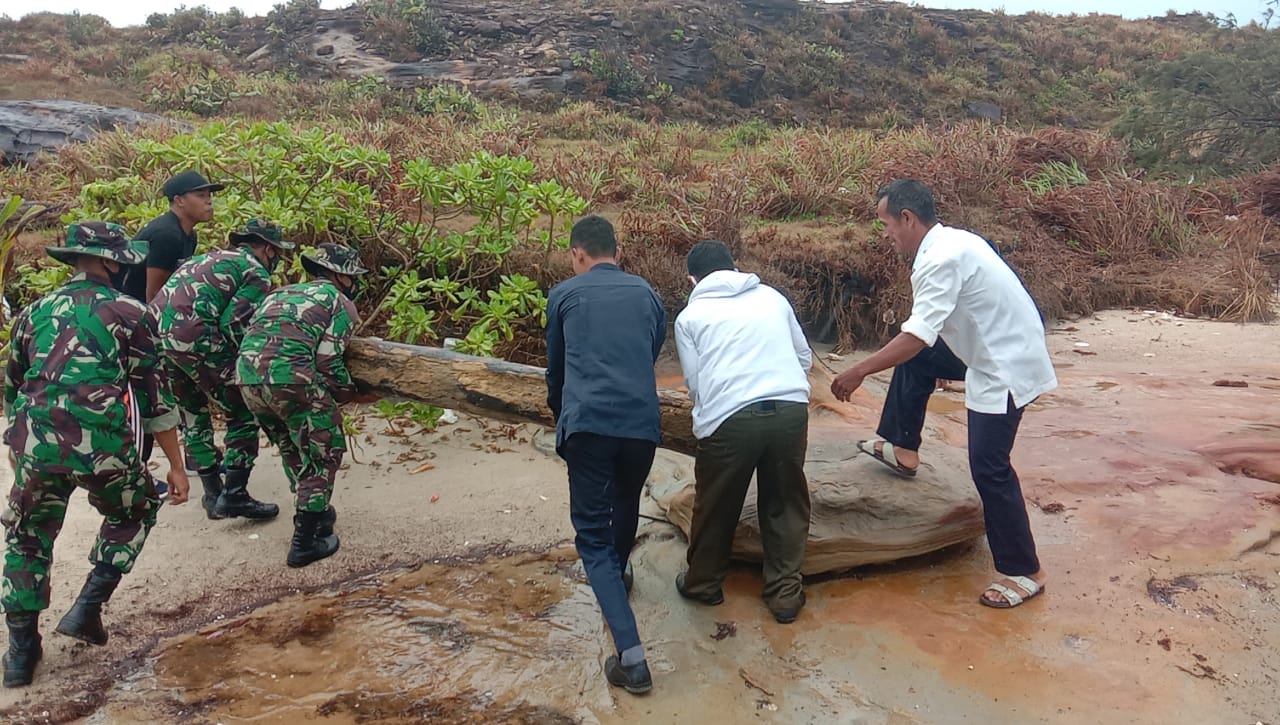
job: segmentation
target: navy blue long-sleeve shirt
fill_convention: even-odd
[[[644,279],[621,271],[615,264],[603,263],[554,287],[548,297],[546,331],[548,404],[556,419],[556,449],[571,435],[579,432],[660,442],[660,418],[654,365],[666,336],[666,313],[659,297]]]

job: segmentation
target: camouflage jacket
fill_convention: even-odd
[[[235,382],[244,385],[324,385],[341,402],[345,402],[355,390],[344,360],[345,350],[359,320],[355,305],[328,280],[316,280],[283,287],[269,294],[249,323],[240,347]]]
[[[194,354],[214,361],[234,358],[249,320],[270,289],[270,273],[247,246],[234,249],[221,250],[198,256],[186,262],[171,276],[152,301],[150,313],[157,318],[158,344],[162,351]]]
[[[66,285],[29,305],[14,321],[4,383],[4,402],[9,425],[3,438],[17,457],[26,457],[49,473],[92,473],[140,466],[138,443],[129,413],[131,403],[137,406],[145,431],[154,433],[176,427],[179,413],[166,406],[159,395],[154,330],[145,319],[145,306],[100,281],[79,274]]]

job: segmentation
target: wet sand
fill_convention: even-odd
[[[85,556],[97,522],[82,495],[75,497],[56,556],[54,605],[43,623],[47,655],[32,689],[0,692],[6,722],[68,721],[93,712],[87,722],[484,722],[1077,723],[1280,723],[1280,603],[1280,486],[1267,479],[1280,436],[1279,327],[1181,321],[1134,311],[1057,324],[1049,340],[1062,384],[1025,417],[1015,455],[1050,584],[1046,594],[1012,612],[986,609],[975,600],[992,575],[984,541],[907,562],[811,581],[808,608],[792,626],[776,625],[759,599],[759,574],[744,565],[730,577],[723,606],[707,609],[677,597],[671,581],[682,565],[683,540],[669,523],[644,522],[633,599],[656,679],[653,695],[637,699],[607,687],[600,666],[609,642],[571,547],[563,469],[536,432],[467,420],[431,434],[389,435],[370,417],[357,459],[340,477],[336,501],[344,549],[332,559],[297,572],[283,567],[289,523],[206,522],[191,505],[167,509],[139,565],[106,611],[112,644],[94,650],[51,633],[89,569]],[[962,392],[937,393],[930,407],[964,443]],[[288,500],[277,462],[269,454],[253,490],[268,500]],[[688,460],[663,453],[655,475],[687,475]],[[882,393],[887,373],[868,383],[872,394]],[[1243,381],[1248,387],[1214,386],[1215,381]],[[841,370],[857,356],[827,363]],[[871,433],[851,424],[851,437]]]

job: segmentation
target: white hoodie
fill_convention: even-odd
[[[711,273],[697,283],[686,307],[676,319],[675,332],[679,357],[693,407],[693,432],[698,440],[711,436],[727,418],[752,403],[768,400],[808,403],[809,387],[807,372],[812,363],[810,347],[788,301],[773,288],[761,284],[757,275],[725,270]]]

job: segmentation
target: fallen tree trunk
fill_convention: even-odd
[[[346,359],[352,375],[364,388],[390,396],[402,397],[511,423],[533,423],[554,427],[555,423],[547,405],[544,369],[497,359],[471,356],[440,348],[422,347],[389,342],[374,338],[355,338],[349,345]],[[697,445],[692,430],[692,404],[682,392],[659,390],[663,448],[693,456]]]
[[[973,539],[983,532],[982,508],[968,475],[964,451],[946,441],[961,438],[950,422],[933,417],[925,432],[927,451],[920,475],[909,481],[897,478],[866,456],[859,456],[855,441],[873,431],[880,404],[863,391],[850,403],[835,402],[829,391],[830,377],[820,370],[810,372],[812,395],[806,470],[812,503],[811,523],[803,570],[807,574],[834,571],[921,555]],[[351,342],[346,359],[353,376],[363,388],[509,422],[554,425],[547,405],[544,372],[542,368],[362,337]],[[647,490],[670,520],[689,535],[695,485],[687,462],[654,468]],[[687,455],[695,452],[690,403],[684,392],[659,390],[664,448]],[[759,562],[762,552],[754,487],[745,505],[734,542],[734,558]]]

